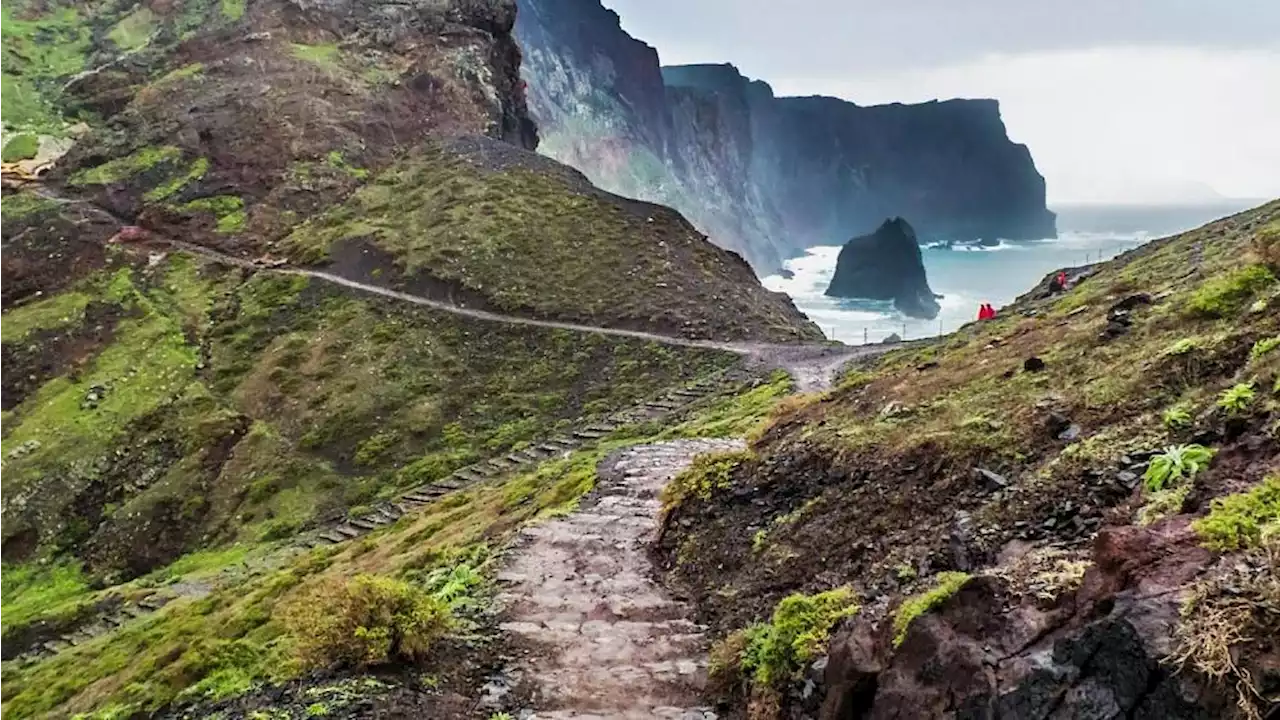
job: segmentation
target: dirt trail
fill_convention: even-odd
[[[165,246],[202,256],[219,263],[255,271],[309,277],[364,292],[483,321],[646,340],[673,346],[721,350],[744,356],[750,363],[772,369],[784,369],[795,379],[797,392],[811,392],[831,386],[840,368],[855,359],[877,356],[902,344],[855,346],[847,346],[837,343],[776,344],[749,342],[728,342],[689,339],[630,329],[601,327],[584,324],[532,318],[478,310],[362,282],[321,270],[288,266],[275,266],[221,253],[203,246],[174,239],[146,229],[131,239],[119,242]],[[26,189],[57,203],[82,205],[101,213],[125,229],[132,227],[131,222],[94,203],[85,200],[65,197],[41,183],[28,183]]]
[[[706,668],[706,644],[701,628],[688,620],[688,607],[672,598],[653,578],[647,549],[657,528],[660,488],[700,454],[742,448],[741,440],[693,439],[631,447],[601,468],[600,485],[575,514],[525,529],[513,547],[506,569],[497,576],[503,586],[504,628],[532,650],[514,671],[533,689],[532,709],[537,720],[580,718],[620,720],[659,718],[714,719],[711,709],[699,706]]]

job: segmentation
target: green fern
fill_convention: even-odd
[[[1206,467],[1214,455],[1214,451],[1199,444],[1168,446],[1165,452],[1152,458],[1143,478],[1145,487],[1151,492],[1158,492],[1168,485],[1191,479],[1200,471]]]

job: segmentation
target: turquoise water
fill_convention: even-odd
[[[839,246],[811,247],[804,256],[787,261],[785,267],[795,275],[789,279],[774,275],[762,280],[769,289],[785,292],[830,337],[851,344],[878,342],[895,333],[908,339],[947,333],[976,318],[980,303],[989,302],[998,308],[1013,301],[1053,270],[1108,259],[1154,239],[1179,232],[1242,209],[1244,203],[1193,208],[1084,207],[1059,209],[1059,239],[1024,242],[1003,242],[991,248],[955,249],[927,247],[922,250],[928,280],[935,293],[943,295],[939,318],[929,321],[906,318],[894,310],[890,303],[828,298],[823,295],[834,272]]]

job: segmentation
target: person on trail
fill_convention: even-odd
[[[1053,293],[1064,292],[1067,288],[1067,277],[1065,271],[1059,271],[1050,284],[1050,292]]]
[[[987,303],[982,303],[979,310],[978,317],[979,322],[991,319],[995,313],[994,309]]]

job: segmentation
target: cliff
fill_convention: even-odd
[[[869,229],[886,216],[910,216],[924,239],[1029,239],[1055,236],[1054,217],[1045,207],[1045,186],[1026,147],[1009,141],[995,100],[969,100],[863,107],[831,97],[778,98],[766,83],[746,79],[731,65],[659,67],[656,51],[622,31],[617,15],[594,0],[522,0],[515,30],[526,56],[522,71],[529,84],[529,104],[543,138],[542,152],[579,168],[598,184],[615,192],[675,206],[716,243],[743,254],[761,274],[777,269],[782,260],[816,244],[832,244]]]
[[[899,311],[911,317],[930,319],[936,317],[940,308],[928,284],[917,235],[909,224],[901,218],[892,218],[884,222],[875,232],[853,238],[844,245],[838,256],[836,270],[825,294],[832,297],[892,300]]]

